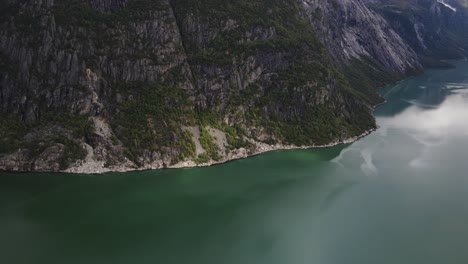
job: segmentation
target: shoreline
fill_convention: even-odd
[[[193,161],[186,161],[164,167],[158,167],[149,165],[139,168],[126,167],[125,165],[111,168],[105,168],[101,167],[100,170],[85,169],[77,167],[73,167],[63,171],[53,172],[48,172],[52,173],[81,174],[86,175],[100,175],[112,173],[119,173],[134,172],[154,170],[190,169],[191,168],[202,168],[220,165],[238,160],[245,159],[275,151],[302,150],[324,148],[328,148],[346,144],[351,144],[375,132],[379,128],[373,128],[368,130],[357,136],[340,141],[336,141],[323,145],[300,146],[292,145],[282,145],[284,144],[269,145],[265,143],[255,142],[256,146],[256,150],[252,153],[248,153],[248,150],[243,148],[234,150],[221,160],[217,161],[212,160],[206,163],[197,164]],[[34,173],[47,173],[38,171]]]
[[[153,165],[149,164],[138,168],[133,167],[130,163],[122,163],[121,165],[112,167],[105,167],[104,162],[93,160],[79,164],[77,164],[65,170],[53,171],[31,170],[0,170],[0,174],[3,173],[58,173],[71,174],[94,175],[102,175],[112,173],[119,173],[145,171],[152,170],[200,168],[214,166],[263,154],[274,151],[291,150],[299,150],[319,148],[327,148],[345,144],[351,144],[375,132],[379,127],[377,126],[376,128],[372,128],[365,131],[360,135],[340,141],[334,141],[328,144],[323,145],[301,146],[277,144],[275,145],[269,145],[265,143],[249,140],[257,146],[252,153],[245,149],[237,149],[232,151],[220,160],[218,161],[211,160],[209,163],[197,164],[193,161],[189,161],[181,162],[177,164],[168,166],[163,166],[157,165],[157,162],[153,162]],[[385,100],[381,102],[369,107],[372,113],[380,106],[389,102]],[[409,78],[405,78],[398,81],[393,84],[401,82]],[[385,86],[377,88],[380,89],[387,87]]]
[[[184,169],[209,167],[252,157],[275,151],[302,150],[320,148],[328,148],[353,143],[375,132],[378,128],[378,127],[367,130],[357,136],[341,140],[336,140],[324,145],[316,145],[302,146],[278,144],[273,145],[248,139],[255,147],[253,151],[243,148],[232,150],[221,159],[217,161],[211,159],[210,162],[198,164],[193,160],[180,162],[169,166],[163,166],[157,161],[138,168],[134,167],[132,163],[123,163],[117,166],[105,167],[104,161],[98,161],[90,157],[64,170],[51,171],[43,170],[0,170],[0,174],[3,173],[59,173],[70,174],[93,175],[101,175],[113,173],[140,172],[141,171],[175,169]]]
[[[229,162],[248,158],[264,154],[275,151],[304,150],[316,149],[325,148],[329,148],[338,146],[342,145],[351,144],[371,134],[377,130],[377,128],[373,129],[367,130],[365,132],[355,137],[347,139],[343,141],[333,142],[328,144],[322,145],[303,146],[289,145],[278,144],[274,145],[269,145],[261,142],[262,146],[269,146],[259,150],[253,153],[249,154],[245,157],[233,158],[224,159],[220,161],[214,161],[207,163],[201,164],[194,166],[182,166],[180,167],[176,165],[170,166],[166,168],[169,169],[190,168],[203,167],[207,167],[219,165]]]

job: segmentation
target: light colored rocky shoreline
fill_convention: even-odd
[[[376,130],[374,129],[367,131],[361,135],[342,141],[338,141],[330,143],[325,145],[303,146],[288,145],[280,144],[270,145],[265,143],[259,142],[255,142],[256,146],[256,151],[247,155],[247,150],[242,148],[237,150],[240,155],[229,155],[221,160],[217,161],[211,161],[207,163],[199,164],[198,165],[192,161],[186,162],[182,162],[167,168],[180,168],[201,167],[205,167],[222,164],[228,162],[240,159],[243,159],[251,157],[273,151],[286,150],[314,149],[315,148],[325,148],[332,147],[344,144],[349,144],[354,142],[370,134]]]
[[[195,161],[185,161],[169,166],[161,166],[161,162],[157,162],[138,168],[133,167],[129,161],[118,166],[106,167],[103,161],[97,161],[91,158],[87,158],[87,160],[68,169],[62,172],[66,173],[81,174],[100,174],[114,172],[125,172],[149,170],[168,169],[190,168],[199,167],[207,167],[217,165],[236,160],[243,159],[262,154],[273,151],[284,150],[290,150],[307,149],[332,147],[343,144],[350,144],[374,132],[377,129],[370,129],[358,136],[344,140],[338,140],[325,145],[300,146],[279,144],[271,145],[265,143],[254,141],[250,141],[255,145],[255,149],[253,152],[243,148],[233,150],[221,159],[217,161],[212,160],[206,163],[197,164]]]

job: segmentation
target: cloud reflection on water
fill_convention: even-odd
[[[379,118],[378,122],[382,130],[396,129],[404,132],[418,142],[423,145],[421,156],[415,158],[409,162],[410,166],[417,167],[440,166],[440,152],[439,148],[450,141],[459,140],[461,144],[464,138],[468,135],[468,95],[465,90],[459,90],[449,96],[436,108],[429,109],[416,104],[408,108],[396,116]]]
[[[466,156],[464,152],[468,147],[467,137],[468,133],[468,80],[463,69],[464,65],[453,71],[435,71],[404,81],[382,92],[389,102],[379,107],[375,113],[379,127],[378,131],[343,150],[332,162],[342,168],[349,169],[357,169],[364,175],[371,176],[381,174],[391,176],[393,168],[405,169],[405,173],[418,174],[415,170],[428,169],[436,169],[441,170],[448,167],[454,166],[468,169],[468,163],[464,160]],[[361,164],[356,168],[355,163]]]

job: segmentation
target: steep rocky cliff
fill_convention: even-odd
[[[393,27],[417,53],[421,61],[425,66],[432,67],[445,67],[450,65],[440,60],[455,59],[462,59],[468,57],[468,1],[464,0],[409,0],[405,1],[397,0],[367,0],[370,7],[385,17]]]
[[[417,57],[380,16],[367,8],[360,0],[319,1],[273,0],[197,0],[1,0],[0,19],[0,170],[68,171],[79,172],[156,168],[204,164],[240,157],[274,148],[321,145],[346,141],[376,127],[371,112],[371,105],[380,101],[373,87],[422,70]]]
[[[389,82],[397,80],[405,76],[421,72],[422,68],[416,54],[391,27],[384,18],[367,7],[364,1],[358,0],[336,0],[332,1],[322,0],[304,0],[303,4],[311,23],[321,40],[341,67],[351,82],[351,84],[365,94],[371,94],[375,87],[382,86]],[[381,99],[376,96],[370,98],[370,103],[376,103]]]

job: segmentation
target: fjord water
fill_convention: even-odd
[[[404,263],[468,263],[468,62],[457,62],[457,68],[449,70],[430,70],[426,74],[409,79],[381,91],[389,102],[377,108],[375,112],[380,128],[375,133],[352,144],[324,149],[275,152],[208,168],[151,171],[90,176],[57,174],[0,174],[0,263],[168,263],[233,264],[264,263],[291,264],[314,263],[323,264]]]

